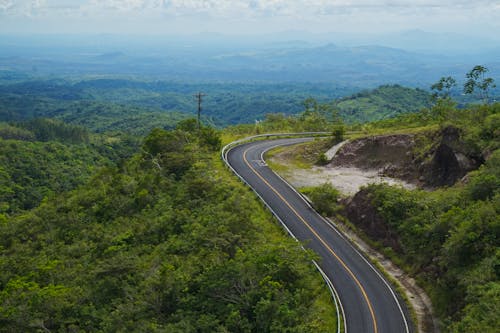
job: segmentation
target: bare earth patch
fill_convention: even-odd
[[[292,167],[291,159],[293,154],[288,149],[274,155],[270,158],[270,162],[276,165],[281,165],[286,167],[278,171],[290,184],[297,188],[315,186],[321,185],[325,183],[329,183],[340,191],[344,195],[351,196],[358,192],[361,187],[369,184],[378,183],[386,183],[390,185],[398,185],[413,190],[416,186],[402,180],[381,175],[379,169],[362,169],[352,166],[336,166],[334,162],[324,166],[313,166],[307,169],[296,167]],[[344,141],[330,148],[325,154],[328,160],[332,160],[336,153],[342,149],[350,141]]]
[[[416,188],[416,186],[401,180],[379,175],[378,170],[364,170],[353,167],[321,167],[315,166],[310,169],[289,169],[279,172],[290,184],[297,188],[313,186],[318,186],[325,183],[329,183],[336,188],[343,194],[349,196],[353,195],[358,192],[361,187],[373,183],[386,183],[390,185],[398,185],[410,189]],[[270,160],[274,163],[280,164],[284,161],[276,161],[277,155]]]

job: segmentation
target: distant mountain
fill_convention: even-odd
[[[383,40],[376,41],[385,45],[419,52],[434,53],[443,53],[451,55],[456,54],[476,54],[485,52],[498,47],[500,41],[484,37],[474,37],[456,33],[433,33],[417,29],[415,30],[410,30],[399,33],[390,34],[385,36]]]
[[[500,50],[493,41],[488,48],[481,48],[488,41],[470,40],[462,36],[436,35],[418,31],[411,31],[406,33],[360,39],[354,39],[349,45],[345,40],[335,43],[304,39],[300,33],[295,39],[272,41],[270,37],[263,38],[260,42],[255,37],[241,38],[218,36],[201,36],[183,39],[152,37],[145,38],[133,37],[127,38],[110,36],[80,37],[76,36],[71,40],[40,37],[36,40],[27,38],[10,39],[0,36],[0,70],[22,72],[35,76],[122,76],[163,80],[227,82],[270,82],[274,83],[293,82],[324,82],[364,88],[374,88],[383,84],[398,84],[408,86],[426,88],[443,76],[451,75],[463,80],[464,74],[477,64],[482,64],[491,69],[491,75],[500,82]],[[466,54],[456,51],[453,45],[471,50]],[[342,36],[333,35],[323,37],[342,40]],[[437,52],[426,52],[433,48]]]
[[[99,55],[95,57],[95,59],[100,60],[115,60],[126,57],[125,53],[121,52],[108,52]]]

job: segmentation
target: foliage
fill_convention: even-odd
[[[89,143],[89,134],[87,129],[79,126],[69,125],[59,120],[40,118],[34,118],[19,125],[21,127],[32,132],[34,135],[35,140],[44,142],[51,141],[59,141],[69,143]]]
[[[443,77],[436,83],[431,86],[431,90],[433,90],[434,91],[433,96],[434,99],[445,99],[450,97],[452,89],[457,86],[456,85],[456,81],[453,77],[449,76],[447,77]]]
[[[136,135],[144,135],[154,127],[173,128],[177,122],[187,117],[177,112],[165,112],[161,110],[145,107],[115,104],[117,103],[82,100],[49,99],[43,96],[29,95],[19,91],[19,95],[0,95],[0,121],[20,122],[29,127],[30,122],[39,122],[43,120],[31,120],[35,118],[46,118],[57,119],[69,125],[76,125],[78,129],[83,127],[94,132],[102,133],[113,131],[122,131]],[[55,122],[51,123],[45,119],[45,124],[54,126]]]
[[[419,141],[419,150],[413,152],[420,155],[421,149],[427,151],[433,140],[428,134],[450,126],[459,130],[461,134],[460,150],[479,161],[486,161],[478,170],[471,172],[460,182],[453,187],[436,190],[407,190],[386,185],[371,185],[364,189],[380,221],[385,223],[388,230],[384,235],[390,235],[390,249],[381,249],[398,261],[425,286],[431,297],[437,313],[442,320],[444,332],[496,332],[498,325],[497,310],[499,306],[498,289],[499,278],[500,198],[500,103],[485,105],[474,104],[458,110],[455,102],[449,98],[440,98],[431,108],[368,124],[358,128],[364,131],[363,135],[412,132]]]
[[[398,85],[384,85],[376,89],[368,91],[364,91],[345,98],[341,98],[334,102],[334,106],[340,110],[340,114],[345,121],[349,123],[359,122],[360,123],[379,120],[394,117],[402,114],[418,112],[423,108],[430,106],[431,96],[428,92],[417,88],[417,89],[406,88]]]
[[[456,107],[456,103],[450,99],[439,99],[435,105],[430,108],[423,109],[416,113],[411,113],[402,115],[389,119],[373,122],[360,127],[350,127],[355,129],[360,128],[366,132],[372,134],[378,132],[408,131],[412,129],[430,128],[442,125],[444,126],[448,123],[460,128],[465,132],[467,137],[483,148],[490,146],[490,150],[498,148],[497,144],[499,136],[497,125],[500,111],[500,103],[496,103],[489,105],[470,105],[466,108],[460,109]]]
[[[447,325],[444,331],[455,332],[480,331],[493,332],[498,327],[497,312],[499,303],[498,290],[500,274],[498,270],[500,255],[500,167],[500,150],[497,149],[480,169],[470,174],[468,184],[431,192],[419,190],[411,191],[384,185],[369,185],[368,190],[372,199],[372,203],[401,244],[399,255],[417,276],[422,279],[430,290],[434,305],[441,317],[446,318]]]
[[[466,75],[467,80],[464,85],[464,94],[472,94],[479,89],[479,95],[481,99],[485,104],[489,104],[489,91],[496,86],[493,79],[489,77],[484,77],[489,70],[485,66],[477,65],[470,71]]]
[[[14,213],[22,210],[34,208],[46,197],[61,192],[70,190],[83,183],[95,171],[96,167],[111,164],[111,161],[94,148],[84,145],[66,145],[56,142],[28,142],[12,140],[0,140],[0,213]]]
[[[332,304],[321,303],[327,290],[311,262],[313,255],[302,250],[300,245],[286,236],[257,202],[251,192],[237,182],[221,167],[211,142],[197,137],[198,133],[179,129],[169,131],[155,129],[143,141],[143,151],[119,166],[101,169],[88,183],[71,192],[51,197],[34,210],[0,223],[0,331],[36,332],[41,330],[57,332],[74,331],[223,332],[330,332],[334,323],[323,318],[333,314]],[[324,309],[318,312],[319,303]]]
[[[233,126],[226,129],[224,132],[243,135],[279,132],[332,132],[337,139],[343,137],[345,130],[345,126],[338,114],[338,110],[331,104],[322,104],[315,99],[310,97],[303,101],[304,110],[300,113],[296,115],[286,115],[282,113],[273,113],[267,114],[264,120],[256,122],[254,126],[246,125]]]
[[[0,123],[0,138],[6,140],[13,139],[11,140],[33,141],[35,140],[35,134],[32,132],[24,128],[1,122]]]
[[[339,191],[333,187],[330,183],[326,183],[316,187],[309,188],[305,188],[301,190],[312,202],[314,207],[318,212],[327,216],[333,216],[340,209],[337,202],[340,196]]]
[[[312,94],[322,103],[351,93],[355,90],[323,84],[290,83],[286,84],[254,83],[194,83],[167,81],[144,81],[132,79],[88,79],[80,78],[75,82],[60,80],[27,80],[10,84],[0,85],[0,120],[6,121],[27,119],[34,117],[57,117],[69,123],[85,126],[95,131],[124,130],[143,135],[154,127],[171,128],[180,120],[187,116],[195,116],[196,105],[192,95],[198,90],[206,93],[203,104],[202,120],[206,123],[221,126],[240,123],[252,123],[256,120],[263,119],[267,113],[283,113],[290,115],[300,113],[302,109],[302,101]]]
[[[357,93],[349,97],[343,97],[357,91],[351,88],[336,87],[329,84],[284,83],[280,84],[260,83],[245,84],[231,83],[183,83],[163,81],[142,81],[130,79],[80,79],[75,82],[69,82],[62,80],[28,80],[18,83],[0,85],[0,120],[9,121],[13,120],[17,121],[34,117],[56,117],[68,123],[84,126],[94,131],[124,130],[143,135],[155,127],[170,129],[186,116],[193,116],[197,108],[192,95],[196,91],[202,91],[206,93],[203,105],[202,119],[206,123],[218,126],[223,126],[254,122],[265,119],[267,114],[296,115],[310,111],[318,112],[330,122],[338,121],[337,117],[342,117],[347,123],[362,122],[388,118],[405,113],[418,111],[430,105],[430,94],[420,89],[411,89],[396,85],[386,85],[378,88]]]
[[[346,130],[344,125],[342,124],[338,124],[340,125],[335,125],[333,128],[332,135],[333,143],[339,143],[343,141]]]
[[[25,122],[8,124],[0,122],[0,213],[16,214],[23,210],[34,208],[45,198],[61,192],[68,191],[82,184],[100,167],[115,164],[128,157],[137,146],[136,139],[122,135],[107,136],[99,135],[90,136],[86,129],[51,119],[33,119]]]

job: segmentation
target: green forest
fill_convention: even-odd
[[[331,295],[311,261],[316,257],[287,236],[255,199],[251,192],[233,178],[217,158],[221,142],[217,131],[204,126],[199,136],[193,121],[184,121],[174,130],[155,129],[145,137],[135,153],[115,164],[113,157],[82,144],[65,145],[56,141],[43,142],[2,139],[2,212],[0,221],[0,331],[105,332],[130,331],[160,332],[328,332],[336,325]],[[43,198],[37,208],[27,210],[40,201],[36,194]],[[23,173],[25,178],[15,178]]]
[[[430,105],[431,94],[421,89],[407,88],[398,85],[382,86],[373,90],[363,90],[324,83],[295,83],[281,84],[259,83],[184,83],[165,81],[142,81],[135,79],[61,79],[48,80],[32,79],[0,81],[0,121],[22,120],[43,117],[58,118],[68,123],[84,126],[94,131],[102,132],[116,130],[126,131],[139,135],[146,135],[153,127],[173,128],[176,122],[196,114],[195,93],[201,91],[205,93],[202,115],[206,123],[219,127],[253,122],[265,119],[267,114],[299,115],[303,110],[303,101],[311,97],[323,104],[330,104],[338,110],[345,121],[351,123],[358,123],[389,118],[402,113],[415,112]]]
[[[353,226],[418,281],[430,295],[444,332],[495,332],[500,325],[497,313],[500,302],[499,208],[500,204],[500,106],[479,95],[471,105],[458,104],[441,90],[434,96],[424,90],[388,85],[369,91],[321,84],[190,84],[130,79],[61,79],[39,80],[13,76],[0,81],[0,316],[0,332],[332,332],[337,326],[334,306],[328,289],[312,262],[317,256],[290,239],[249,189],[240,184],[219,159],[220,145],[244,136],[269,132],[328,131],[333,135],[329,143],[342,141],[345,137],[397,133],[413,133],[420,139],[413,153],[425,162],[447,128],[459,134],[460,151],[478,161],[481,166],[450,187],[410,190],[384,185],[370,185],[362,190],[387,233],[378,239],[359,226]],[[339,193],[330,187],[309,188],[307,193],[322,213],[343,219]],[[206,92],[200,130],[193,116],[197,108],[192,93]]]

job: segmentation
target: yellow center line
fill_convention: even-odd
[[[345,263],[336,253],[316,231],[312,227],[281,194],[264,178],[257,172],[255,168],[251,166],[246,157],[248,151],[251,147],[245,150],[243,154],[243,159],[247,166],[269,187],[290,209],[304,224],[315,236],[320,242],[338,261],[344,268],[352,278],[355,282],[359,288],[367,304],[371,315],[374,329],[374,333],[378,333],[377,322],[372,305],[365,290],[358,279],[349,267]]]

